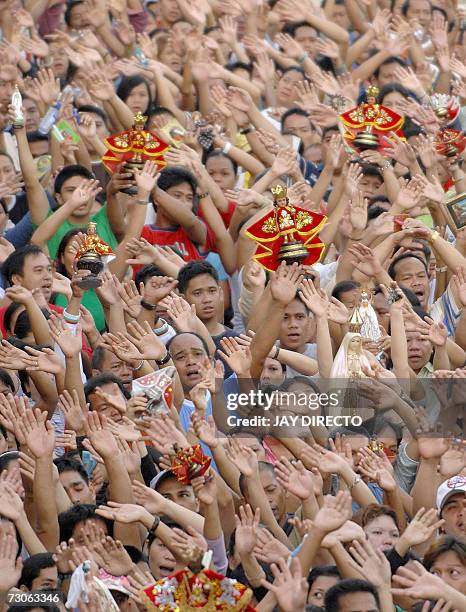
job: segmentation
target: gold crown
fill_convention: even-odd
[[[276,185],[276,186],[271,188],[271,191],[275,199],[287,197],[287,188],[280,185]]]
[[[379,88],[375,86],[369,86],[366,91],[366,96],[368,97],[372,97],[377,98],[379,94]]]
[[[133,120],[135,129],[136,128],[144,128],[145,125],[147,121],[148,117],[143,115],[139,112],[134,116]]]
[[[349,322],[349,331],[353,333],[360,333],[363,323],[363,321],[359,310],[359,306],[360,305],[356,306]]]

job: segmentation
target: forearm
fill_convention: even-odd
[[[228,152],[228,156],[234,160],[237,164],[254,176],[260,173],[264,170],[264,165],[254,157],[248,153],[237,147],[232,145]]]
[[[200,533],[203,533],[205,518],[199,514],[181,506],[178,504],[168,499],[164,498],[162,506],[159,510],[158,514],[165,515],[169,517],[185,529],[190,526]]]
[[[445,265],[454,273],[458,267],[466,265],[466,259],[459,253],[455,247],[440,236],[438,236],[429,243],[438,259],[444,262]]]
[[[52,456],[48,456],[36,458],[35,467],[35,473],[33,483],[33,492],[36,509],[37,526],[36,531],[41,540],[48,551],[54,551],[59,542],[59,528],[55,495],[50,494],[54,489],[52,465],[53,467]]]
[[[307,576],[314,562],[316,556],[321,545],[321,543],[326,533],[320,530],[313,525],[311,529],[308,533],[297,555],[297,556],[300,561],[303,575]]]
[[[269,304],[269,309],[266,311],[262,311],[262,319],[263,323],[258,330],[252,341],[250,349],[252,356],[252,361],[251,374],[252,378],[259,378],[262,371],[265,360],[275,343],[276,339],[280,334],[280,330],[284,314],[284,309],[282,305],[276,302],[271,298]]]
[[[84,413],[85,412],[86,406],[86,402],[82,380],[81,376],[80,359],[80,353],[71,357],[65,357],[66,368],[65,371],[65,387],[71,394],[74,388],[77,391],[79,399],[79,403]]]
[[[96,29],[97,33],[106,47],[110,49],[113,53],[119,57],[124,57],[125,51],[125,46],[113,35],[110,23],[106,23]]]
[[[21,538],[22,542],[30,556],[40,553],[48,552],[46,548],[39,538],[29,522],[25,512],[23,510],[19,518],[16,522],[15,520],[15,525]]]
[[[52,346],[52,341],[48,324],[42,311],[35,300],[31,299],[26,305],[26,309],[29,319],[36,344],[41,345],[45,345]]]
[[[250,554],[240,554],[240,558],[242,567],[246,576],[249,585],[254,588],[261,586],[261,580],[266,579],[265,573],[261,566],[258,562],[255,557]]]
[[[310,12],[305,15],[304,20],[308,22],[313,27],[338,43],[348,43],[349,39],[348,33],[345,29],[330,21],[317,16]]]
[[[210,447],[217,467],[222,478],[231,490],[235,492],[238,496],[242,496],[239,486],[240,471],[236,467],[227,457],[224,449],[221,443],[219,441],[215,447]]]
[[[124,197],[128,197],[119,192],[117,193],[107,193],[106,211],[110,227],[116,238],[120,241],[123,239],[126,230],[125,213],[125,208],[120,200]]]
[[[328,166],[324,166],[324,167],[319,177],[314,185],[311,190],[310,195],[310,199],[318,206],[323,199],[332,179],[334,170]]]
[[[325,315],[322,317],[317,317],[317,359],[320,378],[329,378],[331,369],[333,364],[333,355],[331,339],[329,329],[327,316]]]
[[[217,249],[222,261],[223,266],[228,274],[233,274],[236,269],[236,254],[234,242],[230,234],[226,229],[222,219],[210,196],[201,199],[201,209],[205,220],[207,224],[213,232],[215,236]]]
[[[365,507],[371,504],[376,504],[377,501],[374,495],[366,484],[353,470],[346,462],[339,473],[339,475],[345,483],[354,501],[356,501],[361,507]]]
[[[184,207],[179,205],[179,202],[157,187],[155,189],[156,200],[157,204],[164,208],[176,224],[178,224],[182,226],[188,234],[192,241],[201,245],[205,244],[207,236],[207,231],[204,223],[189,210]]]
[[[133,114],[129,108],[122,99],[115,94],[109,101],[110,106],[116,116],[118,120],[125,129],[129,129],[133,126],[134,120]]]
[[[391,324],[390,328],[391,332],[391,350],[390,352],[394,368],[394,372],[398,379],[401,380],[405,377],[408,370],[408,356],[407,341],[403,315],[402,311],[396,307],[391,307],[389,311],[390,313]]]
[[[212,110],[212,106],[210,100],[210,90],[209,86],[207,82],[200,82],[196,80],[195,83],[198,95],[198,104],[200,112],[204,116],[208,115]]]
[[[455,337],[454,335],[455,343],[464,351],[466,351],[466,309],[462,309],[462,311],[455,332]]]
[[[18,148],[18,153],[22,175],[25,185],[29,210],[30,210],[32,223],[38,226],[45,220],[49,212],[50,208],[48,200],[44,190],[38,178],[33,157],[30,150],[26,135],[25,127],[15,131]]]
[[[218,540],[222,535],[222,531],[217,502],[215,498],[213,502],[208,504],[204,503],[200,503],[200,512],[204,519],[203,536],[208,540]]]
[[[29,375],[35,386],[39,394],[41,400],[47,408],[48,418],[51,418],[57,406],[58,398],[58,393],[54,378],[52,378],[46,373],[38,370],[29,372]]]
[[[303,354],[298,353],[294,351],[279,348],[278,353],[273,348],[271,352],[273,357],[283,364],[297,371],[304,376],[314,376],[318,371],[318,364],[315,359],[313,359]],[[275,353],[277,357],[274,357]]]
[[[437,471],[438,457],[431,460],[421,458],[415,482],[411,491],[413,502],[413,513],[415,513],[421,508],[436,508],[436,495],[437,489],[441,482]]]
[[[60,227],[69,217],[73,210],[70,205],[64,204],[41,222],[35,231],[31,239],[31,242],[39,246],[47,245],[48,241],[55,235]]]
[[[433,361],[433,366],[435,370],[450,370],[450,360],[448,354],[448,350],[445,344],[444,346],[437,346],[435,349]]]
[[[354,80],[363,80],[369,78],[386,59],[388,59],[389,55],[386,51],[379,51],[374,55],[359,66],[351,73]]]

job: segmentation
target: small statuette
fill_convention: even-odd
[[[13,128],[18,129],[24,127],[24,117],[22,107],[22,97],[17,85],[15,85],[15,89],[12,95],[11,102],[11,106],[13,107],[15,114],[13,125]]]
[[[76,255],[76,268],[79,270],[89,270],[89,275],[85,277],[79,282],[79,286],[84,289],[94,289],[101,286],[102,281],[98,276],[103,270],[106,261],[114,258],[111,248],[97,235],[96,228],[96,223],[90,222],[88,226],[84,242],[81,246]]]

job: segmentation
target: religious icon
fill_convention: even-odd
[[[211,458],[205,455],[202,450],[200,445],[197,444],[188,448],[182,448],[178,450],[172,461],[171,470],[175,475],[178,481],[184,484],[190,484],[191,480],[205,474],[209,467],[211,462]]]
[[[339,116],[340,123],[344,140],[351,149],[358,151],[369,149],[382,151],[388,146],[384,139],[389,138],[390,132],[397,134],[401,139],[403,136],[401,129],[405,119],[392,110],[376,102],[379,92],[378,88],[372,86],[367,89],[366,94],[367,102],[362,103],[356,107],[345,112]]]
[[[279,185],[271,189],[274,197],[274,209],[252,225],[246,230],[246,234],[258,244],[254,257],[266,270],[275,271],[283,260],[289,265],[294,262],[311,265],[319,261],[323,254],[325,246],[320,240],[317,234],[327,220],[325,216],[297,207],[290,203],[286,188]]]
[[[123,162],[126,162],[125,172],[132,172],[134,177],[134,172],[141,171],[146,161],[154,161],[157,165],[159,169],[165,166],[164,155],[170,147],[150,132],[144,129],[148,118],[139,113],[134,117],[134,123],[133,128],[119,134],[111,136],[104,141],[108,149],[102,158],[102,162],[106,169],[112,174],[120,169]],[[136,184],[122,191],[131,195],[136,194],[137,190]]]
[[[12,127],[18,129],[24,127],[24,116],[22,108],[22,97],[17,85],[16,84],[11,100],[11,105],[14,110],[15,114],[14,122]]]
[[[446,206],[457,229],[460,229],[466,226],[466,193],[462,193],[451,199],[447,201]]]
[[[98,276],[104,268],[104,265],[114,258],[112,250],[97,234],[96,227],[96,223],[89,222],[84,242],[79,249],[75,257],[77,270],[87,270],[91,273],[85,277],[78,283],[81,288],[86,289],[94,289],[100,287],[102,282]]]

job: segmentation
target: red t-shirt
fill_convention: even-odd
[[[203,255],[200,254],[199,249],[191,240],[184,228],[180,226],[176,229],[164,228],[159,228],[153,225],[145,225],[140,236],[146,239],[149,243],[161,246],[168,246],[175,247],[186,262],[196,260],[203,259]],[[207,239],[203,249],[207,252],[214,250],[214,244],[211,230],[207,227]]]

